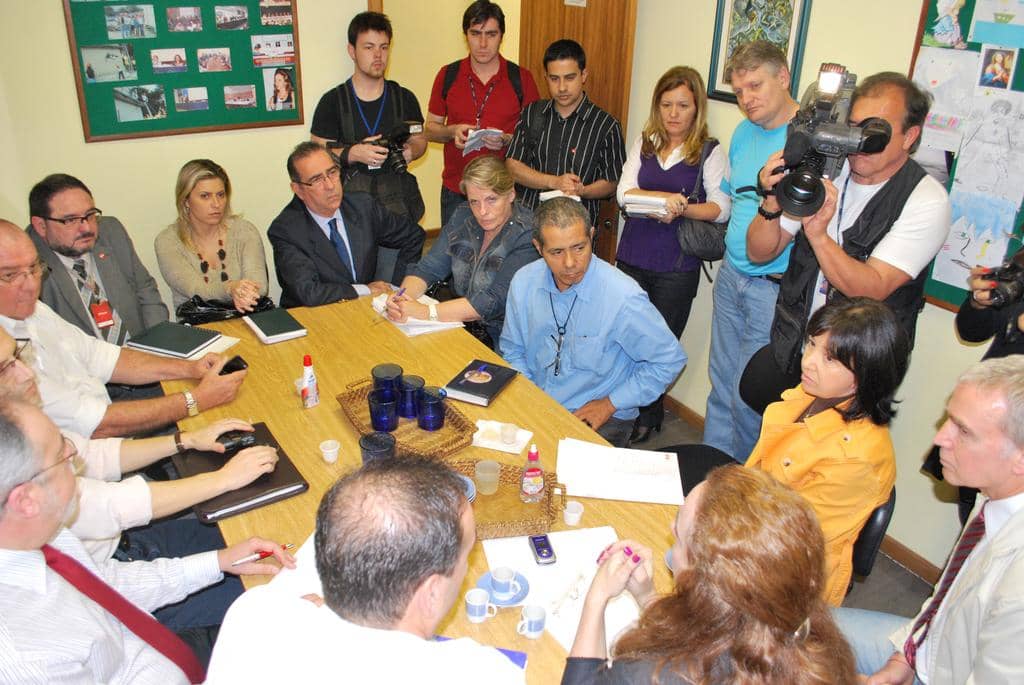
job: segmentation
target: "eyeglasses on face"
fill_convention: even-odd
[[[45,277],[49,271],[49,267],[40,260],[38,260],[26,269],[15,271],[9,271],[0,273],[0,284],[7,285],[17,285],[22,283],[26,278],[37,278],[41,276]]]
[[[74,475],[78,475],[82,472],[83,462],[73,442],[68,437],[63,436],[61,451],[57,454],[57,461],[41,469],[22,483],[26,483],[37,478],[47,472],[64,464],[68,464]]]
[[[334,184],[340,176],[340,168],[336,165],[331,167],[323,173],[315,175],[307,181],[296,181],[298,184],[310,187],[318,185],[323,186],[329,186]]]
[[[34,352],[32,348],[30,340],[20,338],[16,340],[16,345],[14,353],[11,358],[0,364],[0,378],[10,369],[14,366],[15,362],[20,361],[27,366],[31,366],[34,358]]]
[[[102,215],[102,210],[95,208],[90,210],[83,215],[59,218],[46,216],[42,217],[46,220],[60,223],[67,227],[74,227],[78,225],[91,224],[96,224]]]

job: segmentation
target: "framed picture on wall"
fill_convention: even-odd
[[[799,78],[811,7],[811,0],[718,0],[716,13],[712,54],[708,83],[708,97],[727,102],[736,103],[736,98],[731,86],[724,78],[725,67],[737,46],[756,40],[766,40],[778,46],[787,56],[791,77],[791,94],[799,101]]]

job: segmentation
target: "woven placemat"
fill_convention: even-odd
[[[427,431],[418,427],[417,420],[399,417],[399,426],[392,434],[396,441],[396,450],[398,454],[428,458],[434,458],[446,456],[471,445],[476,426],[450,402],[445,400],[445,426],[435,431]],[[371,424],[368,400],[368,393],[373,390],[372,379],[365,379],[352,384],[350,390],[340,394],[336,398],[346,416],[361,435],[366,435],[375,432]]]
[[[499,485],[497,492],[491,495],[477,494],[473,507],[476,524],[477,539],[486,539],[547,533],[565,508],[565,486],[557,482],[557,475],[549,470],[544,473],[545,488],[542,500],[537,503],[523,503],[519,497],[522,466],[500,464]],[[460,458],[446,458],[442,461],[456,471],[470,478],[474,477],[477,460]]]

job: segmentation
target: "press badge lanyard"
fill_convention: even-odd
[[[483,112],[487,102],[498,80],[496,76],[492,78],[484,94],[483,101],[478,103],[474,80],[472,74],[468,76],[471,95],[476,111],[476,126],[480,127]]]
[[[98,284],[94,278],[90,276],[85,280],[82,279],[81,275],[78,271],[73,269],[79,284],[79,288],[84,287],[88,288],[93,294],[96,300],[95,302],[90,302],[88,307],[97,327],[102,330],[113,326],[115,323],[113,316],[113,311],[109,301],[101,298],[101,292]]]
[[[842,221],[844,212],[846,195],[850,181],[850,176],[853,174],[849,174],[845,180],[838,208],[837,217],[837,231],[836,240],[841,248],[843,244],[842,236],[843,234]]]
[[[355,91],[350,77],[348,84],[352,92],[354,102],[358,113],[364,125],[368,132],[368,136],[376,135],[381,121],[383,112],[385,108],[388,91],[386,83],[384,84],[380,107],[377,114],[375,122],[371,128],[362,108],[361,102]]]

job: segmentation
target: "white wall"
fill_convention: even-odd
[[[958,373],[980,357],[985,347],[967,347],[956,342],[952,314],[928,304],[918,321],[917,342],[910,369],[899,395],[904,401],[892,430],[898,458],[897,509],[888,534],[941,568],[959,530],[955,507],[939,500],[932,480],[918,470],[942,414],[944,403]],[[815,78],[821,61],[840,62],[862,77],[883,70],[908,71],[920,10],[920,2],[869,0],[854,3],[820,0],[813,3],[801,78],[801,90]],[[630,115],[627,137],[630,144],[641,130],[648,113],[650,95],[659,76],[670,66],[688,63],[706,76],[709,68],[715,3],[705,0],[640,0],[633,69]],[[707,366],[711,312],[711,286],[704,280],[682,339],[691,361],[670,395],[702,415],[710,388]],[[726,144],[741,116],[735,106],[713,101],[708,109],[711,133]],[[870,22],[864,17],[885,17]],[[940,496],[949,497],[946,486]]]

